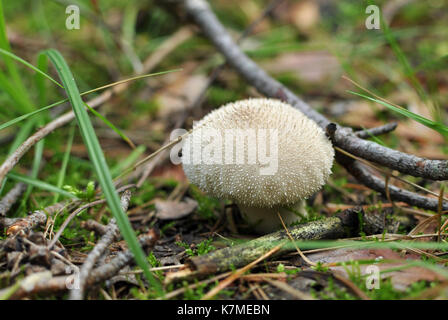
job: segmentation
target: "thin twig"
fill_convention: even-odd
[[[113,241],[119,237],[119,229],[116,223],[115,219],[111,219],[107,227],[107,231],[103,236],[97,243],[87,257],[82,266],[80,270],[79,279],[79,290],[71,290],[70,296],[70,300],[79,300],[83,299],[85,286],[90,273],[98,259],[104,252]],[[131,197],[131,192],[128,190],[123,193],[121,197],[121,205],[123,212],[127,211]]]
[[[0,200],[0,219],[6,216],[6,214],[10,209],[16,202],[18,199],[23,193],[26,190],[27,186],[25,183],[19,182]]]
[[[395,130],[397,126],[397,123],[393,122],[392,123],[388,123],[384,125],[369,129],[367,129],[355,132],[354,134],[360,138],[363,139],[369,138],[373,136],[376,136],[385,134]]]
[[[79,214],[85,210],[89,208],[106,202],[106,199],[100,199],[84,205],[73,211],[66,219],[60,227],[58,231],[48,246],[49,250],[50,249],[54,246],[65,229],[68,225],[73,219],[75,217]]]

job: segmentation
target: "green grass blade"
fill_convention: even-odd
[[[43,154],[44,147],[45,143],[45,139],[42,139],[35,145],[33,162],[30,177],[32,179],[37,179]],[[27,201],[33,189],[33,185],[29,185],[26,191],[21,200],[21,205],[18,211],[22,211],[20,210],[25,207]]]
[[[62,81],[75,114],[82,137],[88,151],[89,157],[94,167],[105,198],[121,232],[123,237],[127,243],[137,263],[142,269],[146,277],[158,294],[163,295],[163,291],[158,280],[155,279],[149,268],[149,264],[143,251],[140,246],[134,231],[126,215],[122,210],[119,197],[115,189],[110,172],[88,114],[86,110],[73,76],[68,66],[60,53],[56,50],[50,49],[46,53],[54,65]]]
[[[21,113],[30,112],[35,108],[30,104],[26,94],[21,91],[4,73],[0,72],[0,88],[8,94],[15,104],[15,108],[20,110],[14,110],[14,112],[20,111]]]
[[[183,69],[174,69],[172,70],[142,75],[122,80],[109,84],[90,90],[84,92],[80,94],[82,96],[96,92],[102,90],[127,82],[141,79],[154,76],[161,75],[182,70]],[[24,114],[16,118],[4,123],[0,125],[0,131],[15,124],[26,119],[44,111],[52,108],[70,100],[68,99],[63,99],[47,106],[41,108],[37,110]],[[0,87],[1,85],[1,72],[0,74]]]
[[[42,71],[41,73],[39,72],[35,74],[35,81],[38,91],[38,97],[39,103],[40,105],[44,105],[47,101],[47,91],[45,83],[45,79],[47,74],[48,66],[48,60],[46,56],[42,51],[38,56],[37,61],[37,66],[38,70]]]
[[[62,189],[58,188],[55,186],[42,181],[25,176],[10,172],[10,173],[7,174],[7,177],[14,180],[25,183],[29,185],[40,189],[45,190],[52,192],[58,193],[64,196],[71,198],[77,198],[75,195]]]
[[[41,54],[38,58],[38,63],[37,63],[39,70],[43,71],[40,73],[36,73],[34,79],[37,86],[39,88],[38,93],[38,99],[40,104],[44,104],[46,101],[46,89],[44,80],[45,78],[45,72],[47,72],[48,66],[48,59]],[[34,148],[34,157],[31,172],[29,177],[32,179],[37,179],[40,168],[42,158],[45,144],[45,139],[41,139],[43,140],[38,141]],[[18,210],[19,212],[26,207],[26,203],[33,189],[33,185],[29,185],[26,191],[21,200],[21,204]],[[42,126],[44,122],[42,115],[36,119],[37,126]],[[58,195],[60,193],[55,193]]]
[[[63,88],[63,86],[49,75],[44,72],[23,59],[17,56],[11,52],[0,48],[0,54],[7,56],[19,62],[36,72],[40,74],[54,83],[60,87]]]
[[[27,138],[35,124],[36,120],[37,119],[30,119],[22,126],[21,126],[19,131],[16,135],[8,151],[8,156],[12,154]],[[3,191],[5,184],[8,179],[7,175],[3,180],[0,190]]]
[[[12,81],[9,87],[13,87],[17,93],[16,98],[19,97],[19,100],[15,101],[23,108],[22,112],[28,112],[33,111],[34,107],[30,99],[21,79],[17,68],[10,57],[4,57],[3,61],[8,71],[8,74]],[[5,20],[4,19],[4,15],[3,4],[1,0],[0,1],[0,49],[11,52],[11,48],[7,37]],[[2,78],[7,78],[7,75],[2,74]],[[5,85],[4,80],[1,84]],[[8,93],[11,94],[11,92]]]
[[[135,146],[133,142],[118,128],[112,123],[103,116],[98,112],[89,106],[88,104],[84,103],[85,106],[96,116],[100,119],[115,132],[127,143],[129,144],[132,149],[135,149]]]
[[[8,156],[12,154],[29,136],[31,131],[35,125],[36,121],[36,119],[30,119],[23,124],[20,128],[13,141],[9,148],[8,155]]]
[[[64,183],[66,173],[69,159],[70,159],[70,154],[74,138],[75,130],[75,126],[72,126],[69,133],[69,137],[66,145],[66,149],[64,155],[60,171],[59,172],[58,178],[57,185],[58,188],[62,188],[62,187]],[[55,194],[54,200],[53,201],[54,203],[58,202],[59,198],[59,194]]]
[[[5,20],[4,17],[3,2],[0,0],[0,48],[11,52],[11,48],[7,37]],[[16,67],[12,62],[10,58],[5,58],[4,61],[5,65],[8,70],[9,74],[13,79],[14,83],[19,86],[22,86],[22,84],[18,71]]]
[[[348,90],[349,93],[359,96],[374,102],[379,103],[393,111],[402,115],[406,117],[414,120],[436,131],[442,135],[448,140],[448,127],[441,123],[426,118],[420,115],[414,113],[404,108],[398,107],[381,100],[359,93]]]
[[[47,106],[44,107],[29,113],[24,114],[18,117],[4,123],[0,125],[0,130],[6,129],[7,128],[17,123],[29,118],[46,110],[48,110],[56,106],[68,101],[68,99],[64,99]]]

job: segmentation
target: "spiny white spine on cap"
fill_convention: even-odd
[[[195,124],[194,128],[205,129],[209,128],[221,130],[223,138],[225,129],[278,129],[278,168],[276,173],[272,175],[259,175],[260,164],[196,164],[183,162],[183,168],[188,179],[202,190],[212,196],[232,200],[238,204],[253,207],[270,207],[291,205],[300,200],[305,199],[321,188],[326,182],[331,172],[334,155],[334,151],[330,142],[320,127],[301,112],[286,103],[272,99],[257,98],[238,101],[223,106],[211,112],[200,121]],[[201,139],[199,131],[194,131],[185,140],[186,145],[191,143],[192,150],[202,149],[210,142]],[[247,143],[244,144],[245,155],[247,158]],[[224,160],[224,147],[217,152],[222,152]]]

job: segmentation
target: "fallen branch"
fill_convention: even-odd
[[[205,255],[194,257],[186,261],[187,268],[167,275],[166,280],[168,282],[194,278],[200,276],[223,272],[250,264],[250,263],[271,250],[279,244],[283,245],[278,251],[276,255],[278,255],[297,250],[292,246],[283,246],[291,241],[286,231],[282,230],[255,239],[242,244],[214,251]],[[287,228],[293,240],[314,240],[346,238],[351,236],[358,235],[360,226],[359,216],[363,216],[363,230],[367,229],[376,232],[385,226],[377,225],[377,221],[368,217],[361,207],[348,209],[335,216]],[[371,228],[366,228],[366,224],[372,224]]]
[[[359,162],[340,153],[336,153],[336,160],[343,165],[348,172],[360,182],[371,189],[386,195],[386,186],[385,182],[371,173],[366,166]],[[410,205],[429,210],[437,211],[438,205],[438,199],[426,197],[389,184],[388,187],[389,196],[396,201],[402,201]],[[443,204],[442,210],[448,210],[448,204],[445,200]]]

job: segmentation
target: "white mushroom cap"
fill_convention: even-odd
[[[332,144],[318,125],[292,106],[279,100],[258,98],[238,101],[223,106],[205,116],[202,120],[195,124],[193,132],[185,140],[183,148],[182,162],[185,173],[189,180],[211,196],[233,200],[238,204],[248,207],[274,207],[291,205],[310,196],[325,184],[331,172],[334,155]],[[256,163],[247,163],[247,151],[254,146],[243,142],[245,137],[237,137],[236,143],[240,145],[244,143],[245,161],[241,164],[233,163],[225,165],[225,135],[226,129],[255,129],[259,138],[259,129],[267,130],[267,142],[263,142],[267,150],[264,154],[277,151],[276,157],[277,165],[275,173],[271,174],[261,174],[260,169],[266,168],[267,164],[261,162],[257,155]],[[221,162],[206,163],[203,152],[201,163],[196,163],[192,160],[197,150],[204,150],[212,141],[200,134],[206,129],[211,129],[219,132],[223,143],[215,145],[215,152],[221,155]],[[270,139],[269,129],[277,129],[278,141],[276,145],[270,146],[276,141]],[[261,144],[256,142],[257,151]]]

